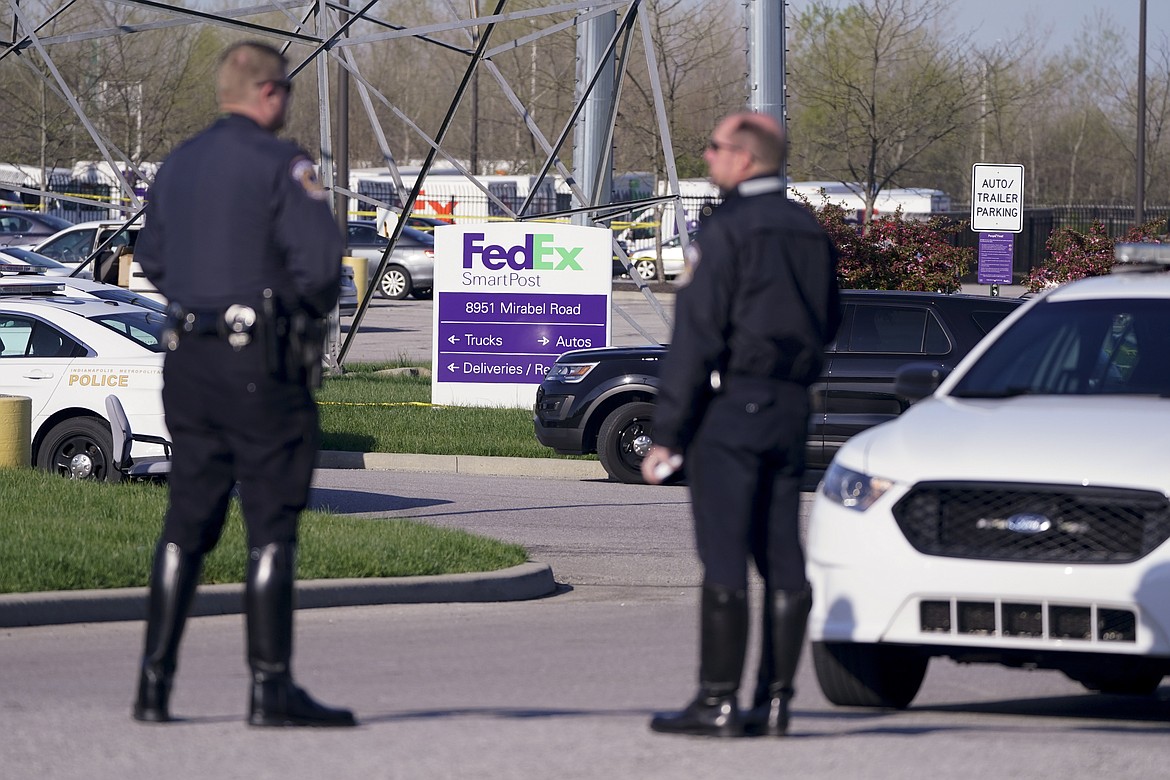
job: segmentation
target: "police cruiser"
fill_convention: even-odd
[[[1059,671],[1091,691],[1152,695],[1170,669],[1170,450],[1170,245],[1120,245],[1113,274],[1076,281],[1044,292],[1011,314],[948,375],[931,366],[905,366],[896,379],[896,392],[916,402],[899,417],[854,436],[839,449],[824,477],[811,513],[807,557],[815,604],[808,624],[818,682],[829,701],[846,706],[905,707],[915,698],[932,657]]]
[[[120,399],[134,433],[170,439],[164,423],[161,395],[164,350],[161,333],[165,321],[162,313],[121,301],[64,296],[62,283],[12,281],[0,274],[0,394],[29,397],[32,401],[32,465],[70,477],[117,481],[122,477],[115,467],[111,426],[106,414],[105,398],[112,393]],[[133,457],[164,455],[164,445],[134,442]]]

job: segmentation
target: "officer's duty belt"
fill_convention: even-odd
[[[169,349],[174,349],[182,335],[216,336],[227,340],[237,351],[252,342],[253,329],[257,326],[258,315],[256,310],[249,305],[235,304],[222,308],[207,308],[187,309],[172,303],[168,311],[168,332],[165,339]]]

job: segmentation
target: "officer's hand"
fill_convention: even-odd
[[[652,445],[642,462],[641,469],[644,480],[648,484],[657,485],[661,484],[680,468],[683,462],[682,454],[659,445]]]

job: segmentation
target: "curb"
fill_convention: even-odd
[[[296,583],[296,609],[304,609],[385,604],[518,601],[539,598],[553,593],[557,587],[550,567],[546,564],[529,562],[503,570],[449,575],[300,581]],[[25,594],[0,594],[0,628],[115,621],[138,621],[146,619],[147,587],[80,591],[61,591]],[[243,584],[200,586],[190,610],[190,616],[238,614],[243,612]]]
[[[329,469],[359,469],[392,471],[470,474],[492,476],[523,476],[562,479],[609,479],[607,474],[599,461],[570,459],[441,455],[336,451],[319,451],[315,467]]]

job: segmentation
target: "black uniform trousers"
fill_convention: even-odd
[[[805,560],[799,534],[799,508],[801,479],[804,468],[809,409],[808,390],[801,384],[769,379],[732,377],[723,379],[723,388],[711,400],[685,458],[695,518],[696,547],[704,570],[704,583],[741,591],[747,589],[747,562],[750,555],[769,590],[801,590],[806,587]]]
[[[174,542],[185,552],[207,554],[216,544],[222,532],[231,491],[237,482],[250,548],[296,541],[298,515],[305,508],[319,441],[318,410],[306,385],[275,380],[266,369],[262,344],[254,342],[237,351],[217,335],[183,334],[176,349],[165,358],[163,397],[165,418],[174,446],[169,482],[170,498],[164,524],[162,543]]]

